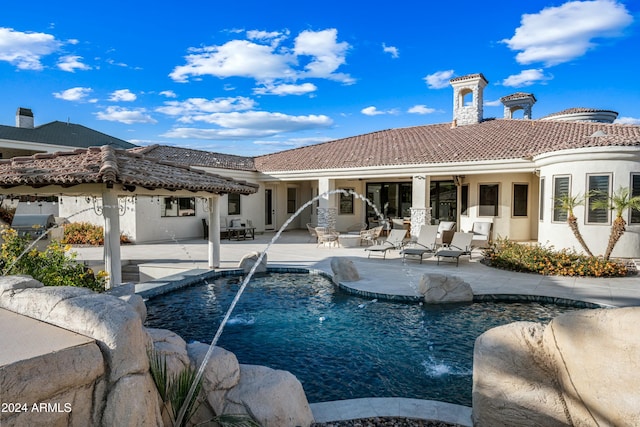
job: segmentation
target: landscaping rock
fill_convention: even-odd
[[[139,295],[134,294],[130,295],[119,296],[119,300],[120,299],[128,303],[133,307],[140,317],[143,324],[146,321],[147,311],[145,303],[143,298]]]
[[[168,375],[176,375],[181,371],[190,366],[191,364],[187,351],[187,344],[180,336],[169,330],[162,329],[146,328],[147,332],[153,340],[153,349],[165,358],[167,366]]]
[[[226,397],[227,401],[224,413],[231,414],[250,414],[262,427],[285,427],[308,426],[312,423],[314,419],[305,394],[301,384],[294,375],[287,371],[277,370],[262,366],[248,365],[240,365],[240,383],[228,392]]]
[[[255,251],[247,254],[243,256],[238,265],[238,268],[242,268],[245,273],[249,273],[257,261],[260,256],[260,252]],[[257,267],[255,271],[257,273],[262,273],[267,272],[267,254],[265,253],[260,263]]]
[[[425,303],[440,303],[463,302],[468,302],[473,301],[473,292],[471,286],[460,278],[456,276],[452,276],[440,274],[427,273],[422,276],[417,290],[424,296]]]
[[[333,279],[335,283],[344,282],[354,282],[360,280],[359,274],[352,260],[347,259],[338,257],[333,257],[330,264],[333,272]]]
[[[21,289],[32,288],[39,288],[44,286],[42,283],[34,279],[30,276],[26,275],[19,275],[15,276],[0,276],[0,296],[3,292],[10,291],[16,291]]]

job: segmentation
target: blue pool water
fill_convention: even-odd
[[[473,344],[476,338],[485,331],[493,327],[521,320],[546,322],[561,313],[575,308],[536,303],[473,303],[436,306],[368,299],[346,294],[322,276],[303,274],[275,274],[251,279],[217,345],[235,353],[240,363],[263,365],[292,372],[302,383],[309,401],[315,402],[366,397],[404,397],[437,400],[471,406]],[[188,341],[210,342],[242,281],[242,277],[226,277],[147,300],[147,326],[172,330]]]

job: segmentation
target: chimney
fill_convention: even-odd
[[[477,73],[451,79],[450,83],[454,90],[453,116],[457,126],[476,124],[483,121],[483,91],[488,82],[481,73]]]
[[[34,118],[31,109],[21,107],[17,109],[16,116],[16,127],[21,128],[27,128],[34,129]]]

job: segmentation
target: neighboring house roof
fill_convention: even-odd
[[[144,155],[148,158],[153,158],[159,160],[169,161],[174,163],[186,165],[210,167],[246,171],[255,171],[254,159],[250,157],[217,153],[191,149],[156,144],[145,147],[138,147],[130,150]]]
[[[385,130],[261,156],[255,158],[256,169],[263,172],[313,170],[439,163],[466,162],[529,158],[533,156],[558,150],[602,146],[640,146],[640,126],[585,122],[563,122],[534,120],[492,119],[476,124],[453,127],[448,123]],[[605,136],[593,136],[596,131],[604,132]]]
[[[43,153],[31,156],[0,160],[0,188],[7,189],[22,185],[34,187],[42,187],[48,185],[59,185],[65,187],[70,187],[81,184],[120,184],[134,190],[137,186],[150,190],[161,189],[173,191],[178,190],[186,190],[195,192],[251,194],[257,192],[257,185],[212,174],[196,169],[148,158],[141,154],[106,146],[94,147],[67,152]]]
[[[611,110],[599,109],[588,108],[578,107],[573,107],[557,112],[547,115],[541,118],[540,120],[557,116],[585,113],[597,113],[604,112],[618,114],[617,112]]]
[[[43,125],[32,128],[17,127],[13,126],[0,125],[0,140],[7,140],[36,143],[48,145],[56,145],[67,146],[71,148],[86,148],[94,146],[112,145],[114,147],[126,149],[136,147],[136,145],[114,137],[77,124],[55,121]]]

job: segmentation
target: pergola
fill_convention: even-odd
[[[142,154],[105,145],[66,152],[44,153],[31,156],[0,160],[0,194],[13,196],[28,195],[44,195],[102,197],[102,214],[104,218],[104,254],[105,268],[109,276],[109,286],[121,285],[120,227],[118,198],[138,195],[188,197],[201,197],[208,200],[209,220],[208,253],[209,268],[218,268],[220,261],[220,230],[219,195],[228,193],[251,194],[257,191],[257,185],[224,177],[182,165],[147,158]]]

